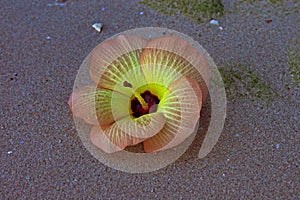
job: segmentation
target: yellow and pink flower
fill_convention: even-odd
[[[202,104],[208,92],[205,82],[208,82],[209,76],[208,63],[204,56],[183,39],[172,36],[159,37],[149,40],[138,36],[126,35],[119,35],[118,37],[104,41],[93,50],[88,60],[89,74],[94,83],[74,90],[69,100],[69,104],[74,116],[83,120],[87,123],[93,125],[90,134],[91,143],[108,153],[119,151],[125,148],[143,142],[144,152],[154,152],[174,147],[184,141],[194,130],[198,121]]]

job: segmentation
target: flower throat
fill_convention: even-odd
[[[131,101],[131,106],[132,116],[136,118],[137,118],[146,114],[153,113],[157,111],[157,108],[160,101],[157,96],[151,93],[151,92],[147,90],[140,94],[147,106],[143,106],[137,97],[133,98]]]
[[[157,111],[157,108],[160,101],[158,97],[150,92],[151,91],[147,90],[140,94],[135,91],[134,90],[132,84],[126,81],[124,81],[123,86],[126,87],[127,87],[132,89],[132,93],[134,96],[134,97],[131,101],[131,108],[132,116],[136,118],[137,118],[146,114],[153,113]]]

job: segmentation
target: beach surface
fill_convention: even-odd
[[[300,93],[296,71],[299,70],[300,3],[294,0],[285,1],[274,5],[261,0],[251,4],[243,1],[235,2],[224,0],[225,14],[217,18],[219,26],[210,23],[210,19],[199,22],[179,12],[174,16],[166,15],[135,0],[91,1],[70,0],[60,4],[52,0],[0,0],[0,92],[1,96],[0,145],[1,149],[0,166],[0,199],[190,199],[297,199],[300,195],[300,136],[299,131]],[[197,159],[198,143],[194,142],[187,152],[180,159],[164,168],[150,173],[132,174],[113,169],[103,164],[91,155],[80,140],[67,102],[72,91],[77,72],[82,62],[92,49],[104,40],[122,31],[142,27],[162,27],[176,30],[190,36],[205,48],[221,71],[228,95],[227,114],[223,132],[213,150],[204,159]],[[92,25],[98,22],[103,24],[101,33],[95,30]],[[200,142],[202,136],[196,136]]]

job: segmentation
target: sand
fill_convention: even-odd
[[[291,85],[289,89],[285,84],[292,85],[293,81],[287,73],[287,50],[295,45],[295,38],[299,36],[299,15],[291,8],[300,6],[293,1],[285,4],[288,14],[280,10],[273,10],[263,6],[258,8],[245,4],[241,8],[218,19],[223,31],[218,30],[215,26],[209,25],[209,21],[198,23],[192,21],[183,16],[172,17],[163,15],[135,1],[67,1],[65,5],[53,5],[54,1],[48,0],[16,1],[2,0],[0,4],[0,46],[1,120],[0,127],[1,163],[0,199],[72,199],[76,198],[93,199],[256,199],[296,199],[300,195],[299,150],[299,89]],[[82,61],[95,46],[105,39],[117,33],[128,29],[148,26],[157,26],[173,29],[191,36],[205,48],[218,66],[234,66],[238,63],[248,67],[255,72],[269,85],[279,93],[268,105],[264,99],[251,100],[237,96],[228,100],[227,116],[223,132],[216,146],[204,159],[195,159],[200,145],[196,141],[185,154],[173,164],[154,172],[139,174],[131,174],[115,170],[104,165],[96,159],[86,150],[77,133],[67,102],[78,70]],[[99,34],[91,25],[97,22],[103,23],[103,31]],[[226,10],[234,9],[230,1],[224,1]],[[269,18],[273,19],[271,23],[264,22]],[[201,141],[201,135],[195,138]]]

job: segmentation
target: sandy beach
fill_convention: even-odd
[[[293,70],[299,71],[300,4],[295,0],[284,1],[284,3],[272,4],[268,1],[258,1],[252,4],[242,1],[235,2],[224,0],[225,14],[217,18],[219,26],[210,23],[210,19],[199,22],[181,13],[174,16],[166,15],[136,0],[88,1],[71,0],[61,3],[51,0],[0,0],[0,85],[1,99],[0,124],[1,146],[0,169],[0,199],[298,199],[300,195],[300,136],[299,132],[300,92],[296,74]],[[203,159],[196,158],[200,143],[195,141],[185,154],[173,164],[154,172],[138,174],[130,174],[107,167],[91,155],[78,136],[68,102],[78,70],[82,62],[92,49],[104,40],[122,31],[142,27],[162,27],[176,30],[190,36],[202,45],[221,69],[228,94],[227,115],[222,134],[213,150]],[[92,25],[98,22],[103,24],[101,33],[95,30]],[[202,136],[198,134],[194,140],[201,141]],[[231,78],[236,73],[239,78]]]

